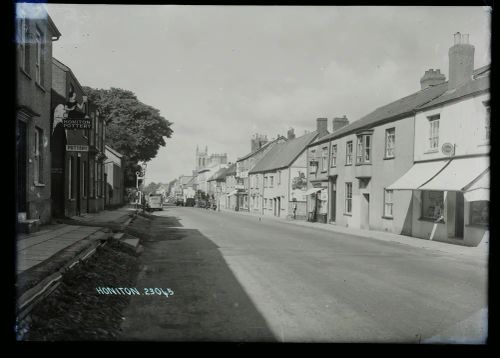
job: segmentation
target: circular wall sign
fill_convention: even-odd
[[[444,143],[442,146],[442,152],[444,155],[451,156],[454,154],[454,149],[455,149],[453,144],[449,143]]]

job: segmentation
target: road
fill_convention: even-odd
[[[330,342],[482,343],[487,337],[487,263],[469,258],[391,242],[334,233],[290,224],[285,222],[231,212],[218,212],[186,207],[169,207],[162,212],[155,212],[149,239],[145,242],[141,261],[145,266],[138,279],[137,287],[169,287],[175,292],[171,297],[134,296],[125,313],[122,340]]]

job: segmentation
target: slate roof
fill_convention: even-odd
[[[293,162],[307,147],[317,136],[318,132],[315,131],[293,139],[290,139],[285,142],[276,144],[249,172],[251,174],[285,168],[291,165]]]
[[[236,175],[236,163],[234,163],[230,165],[227,169],[225,173],[224,172],[225,177],[233,175]]]
[[[350,134],[354,133],[358,130],[371,128],[380,123],[404,117],[419,109],[424,108],[465,96],[469,94],[486,90],[489,86],[489,76],[484,76],[490,71],[490,65],[485,65],[473,71],[473,79],[454,91],[447,92],[448,86],[448,81],[441,84],[429,87],[397,100],[384,106],[379,107],[367,115],[338,130],[315,141],[309,146],[322,143]]]
[[[448,102],[471,95],[477,93],[483,92],[489,90],[490,86],[490,80],[489,76],[481,76],[473,79],[465,83],[459,87],[455,89],[450,91],[446,91],[443,95],[418,108],[420,109],[425,109]]]
[[[241,161],[246,159],[263,150],[269,146],[273,143],[275,143],[279,139],[285,137],[280,136],[279,137],[271,141],[270,141],[265,144],[260,148],[254,151],[249,153],[244,156],[237,159],[236,162]]]
[[[192,176],[181,176],[180,179],[180,185],[185,185],[189,183],[193,178]]]
[[[207,181],[213,181],[220,180],[225,178],[225,172],[226,172],[228,168],[221,168],[215,172]]]
[[[440,96],[446,91],[448,85],[446,81],[445,83],[427,88],[397,100],[389,104],[376,109],[367,115],[332,133],[323,137],[314,143],[315,144],[323,143],[332,139],[338,138],[352,133],[363,128],[369,128],[385,120],[403,117],[411,113],[420,106]]]

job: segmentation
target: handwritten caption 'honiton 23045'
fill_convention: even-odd
[[[142,292],[135,288],[123,288],[101,287],[96,287],[97,292],[102,295],[162,295],[168,297],[174,295],[174,291],[169,288],[163,289],[165,288],[144,288]]]

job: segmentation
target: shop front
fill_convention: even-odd
[[[305,193],[307,200],[308,214],[307,221],[314,222],[327,223],[328,211],[328,181],[323,181],[321,182],[314,182],[312,188],[308,189]]]
[[[437,161],[416,163],[409,171],[388,188],[394,190],[412,190],[412,207],[413,211],[412,236],[432,240],[450,242],[470,246],[475,246],[489,235],[488,221],[489,217],[489,158],[484,156],[474,157],[455,158]]]

